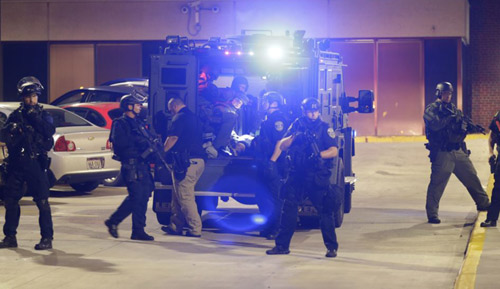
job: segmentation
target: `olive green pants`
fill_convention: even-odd
[[[203,159],[194,158],[196,159],[190,159],[191,163],[187,171],[186,176],[183,180],[179,181],[172,176],[174,181],[172,200],[172,214],[170,227],[177,232],[181,232],[184,226],[187,224],[189,232],[195,235],[201,235],[202,225],[200,216],[197,209],[197,205],[195,199],[195,185],[202,174],[204,170],[205,164]]]
[[[440,151],[438,152],[434,161],[431,166],[431,174],[430,181],[427,192],[426,205],[427,218],[437,218],[438,216],[439,203],[452,172],[464,186],[465,186],[478,208],[486,208],[489,204],[489,199],[481,184],[474,167],[467,154],[462,150],[455,150],[451,151]]]

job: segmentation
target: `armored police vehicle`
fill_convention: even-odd
[[[234,77],[243,76],[249,81],[247,95],[250,102],[239,111],[235,131],[238,136],[246,135],[250,138],[257,133],[262,116],[260,112],[261,97],[264,91],[276,91],[282,94],[286,102],[286,110],[292,118],[300,116],[300,104],[305,97],[316,97],[321,105],[321,117],[335,130],[339,146],[339,155],[334,162],[332,184],[344,188],[344,194],[338,197],[338,204],[335,216],[337,227],[341,225],[344,213],[348,213],[351,208],[351,198],[355,180],[351,160],[354,153],[354,139],[355,133],[348,123],[348,113],[356,111],[363,113],[373,112],[373,92],[368,90],[360,91],[358,97],[347,97],[344,92],[342,68],[344,67],[340,54],[326,51],[329,42],[303,38],[304,32],[299,30],[293,37],[275,37],[261,34],[243,35],[226,39],[212,38],[203,44],[177,36],[169,36],[164,46],[159,54],[151,56],[151,75],[149,85],[149,122],[157,133],[165,140],[168,124],[171,117],[166,105],[171,97],[179,97],[184,100],[189,109],[201,116],[206,107],[206,97],[202,94],[208,83],[217,89],[230,86]],[[220,154],[217,158],[208,160],[204,172],[196,186],[196,198],[199,211],[216,209],[219,201],[226,201],[231,197],[244,204],[255,204],[255,194],[265,189],[259,179],[254,157],[251,152],[230,153],[226,155]],[[153,209],[160,223],[167,224],[170,216],[171,181],[166,174],[156,173]],[[304,217],[317,215],[311,203],[306,201],[299,209],[299,216]],[[359,102],[357,107],[350,106],[350,102]]]

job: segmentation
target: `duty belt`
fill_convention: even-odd
[[[146,163],[142,161],[139,161],[138,159],[132,158],[134,159],[126,159],[122,161],[121,160],[122,164],[131,165],[146,165]]]
[[[461,143],[448,143],[442,147],[441,150],[446,151],[460,150],[461,148]]]

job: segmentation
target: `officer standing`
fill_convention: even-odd
[[[261,124],[259,136],[255,138],[257,157],[263,169],[259,170],[261,173],[260,177],[266,185],[267,191],[258,192],[257,200],[260,211],[267,217],[266,227],[261,231],[261,235],[269,239],[275,239],[278,231],[282,204],[279,194],[282,185],[282,181],[285,177],[285,155],[282,153],[276,161],[271,161],[271,157],[277,144],[283,137],[290,124],[288,116],[282,109],[284,104],[284,99],[282,95],[274,91],[270,91],[263,95],[266,105],[266,119]]]
[[[195,186],[198,180],[204,171],[206,155],[202,147],[202,137],[201,126],[196,117],[186,106],[180,98],[171,98],[168,103],[168,109],[174,116],[164,145],[164,149],[172,165],[173,192],[172,199],[172,215],[170,225],[162,227],[162,230],[172,235],[182,235],[183,228],[186,224],[188,228],[186,234],[189,237],[201,237],[202,224],[195,200]]]
[[[436,90],[436,101],[427,106],[424,113],[424,119],[426,127],[426,136],[429,142],[426,146],[430,152],[429,156],[431,163],[431,171],[430,182],[428,186],[426,204],[426,210],[429,223],[438,224],[441,222],[438,216],[439,203],[449,179],[452,173],[456,175],[460,182],[464,185],[475,202],[478,210],[482,211],[487,210],[489,203],[488,197],[481,184],[476,171],[472,163],[469,158],[470,151],[467,150],[464,140],[469,130],[468,124],[464,120],[464,114],[451,102],[453,90],[452,84],[448,82],[442,82],[437,85]]]
[[[481,223],[481,227],[496,227],[500,211],[500,163],[498,160],[498,156],[500,152],[500,110],[495,115],[489,127],[490,131],[488,146],[489,147],[491,171],[494,175],[494,186],[492,191],[491,204],[488,210],[486,221]],[[495,156],[494,149],[496,144],[497,156]]]
[[[334,217],[333,213],[335,204],[334,195],[330,181],[333,160],[338,154],[337,143],[333,129],[319,118],[319,112],[320,104],[316,98],[306,98],[302,103],[303,116],[294,121],[283,138],[278,144],[271,160],[276,161],[282,151],[287,150],[287,158],[290,158],[291,167],[289,176],[283,188],[284,201],[279,233],[275,240],[276,246],[270,250],[265,251],[268,255],[289,254],[289,246],[296,227],[298,211],[298,205],[306,195],[311,201],[320,215],[320,225],[324,243],[327,249],[326,257],[336,257],[338,246],[335,230]]]
[[[115,156],[121,163],[121,174],[127,186],[128,195],[122,203],[105,223],[111,236],[118,239],[118,232],[117,227],[126,217],[132,214],[132,230],[131,239],[136,240],[153,241],[154,237],[147,234],[144,229],[146,225],[146,214],[148,201],[154,188],[154,184],[149,165],[150,158],[148,153],[150,145],[149,141],[143,132],[147,132],[145,125],[139,116],[145,97],[133,90],[132,94],[123,96],[120,101],[120,107],[124,112],[122,116],[114,120],[112,126],[110,134],[110,138]]]
[[[11,113],[1,131],[1,140],[6,143],[9,154],[7,160],[7,178],[5,190],[5,223],[3,229],[5,237],[0,244],[0,248],[8,248],[17,247],[16,232],[20,218],[20,209],[19,202],[23,195],[23,184],[25,181],[39,210],[39,223],[41,231],[41,241],[34,246],[36,250],[52,249],[53,231],[53,226],[49,201],[50,187],[46,171],[49,167],[49,160],[47,153],[52,147],[54,142],[52,137],[55,132],[52,116],[38,104],[38,98],[44,89],[37,77],[29,76],[21,79],[17,84],[18,94],[22,99],[20,107]]]

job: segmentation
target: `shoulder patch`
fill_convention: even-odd
[[[276,121],[274,124],[275,130],[280,132],[283,131],[284,127],[284,123],[281,121]]]
[[[327,131],[328,135],[333,139],[336,137],[335,132],[333,128],[328,128]]]

